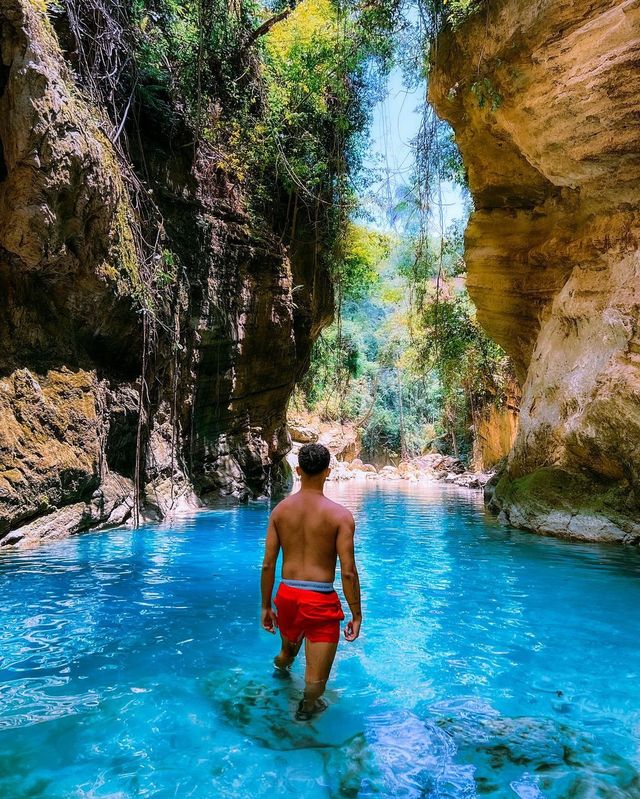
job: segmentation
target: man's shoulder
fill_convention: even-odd
[[[325,498],[326,502],[329,503],[327,507],[335,518],[340,521],[353,522],[354,518],[350,510],[344,506],[326,497]]]
[[[293,495],[289,495],[278,502],[272,509],[271,514],[272,518],[277,518],[283,511],[286,512],[287,507],[291,504],[291,500]]]

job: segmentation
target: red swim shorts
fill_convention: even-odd
[[[345,618],[336,592],[321,592],[303,589],[280,584],[274,602],[277,609],[278,626],[283,636],[292,642],[297,642],[305,637],[311,642],[323,642],[338,643],[340,634],[340,621]]]

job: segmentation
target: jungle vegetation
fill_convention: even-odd
[[[465,184],[466,177],[450,129],[436,118],[425,99],[421,126],[415,141],[415,173],[405,193],[388,210],[394,233],[380,231],[364,220],[360,197],[375,177],[365,163],[372,110],[384,94],[386,77],[393,67],[401,67],[408,85],[428,80],[430,45],[443,25],[455,26],[482,7],[481,0],[266,0],[47,0],[48,13],[82,83],[110,120],[109,138],[117,144],[125,165],[131,157],[144,161],[144,154],[136,153],[136,129],[146,124],[206,165],[259,227],[266,222],[290,242],[301,226],[316,239],[335,282],[335,322],[317,340],[310,368],[294,401],[331,418],[359,423],[369,452],[393,457],[419,453],[432,443],[461,456],[469,452],[474,414],[488,402],[503,403],[511,370],[503,353],[483,335],[464,287],[464,261],[460,225],[434,238],[432,224],[441,180]],[[145,289],[141,300],[151,319],[157,319],[180,275],[177,259],[164,244],[159,206],[130,174],[139,216],[139,248]]]
[[[475,310],[464,285],[465,270],[460,223],[449,228],[442,242],[433,238],[420,246],[421,257],[416,259],[417,240],[408,236],[381,235],[361,226],[358,230],[361,262],[343,288],[342,301],[333,324],[323,332],[314,347],[311,366],[293,400],[295,408],[317,412],[322,418],[353,423],[361,429],[365,456],[380,463],[415,456],[432,449],[467,459],[471,457],[474,424],[487,405],[504,406],[512,393],[514,376],[509,359],[483,332],[475,317]]]

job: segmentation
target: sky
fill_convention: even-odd
[[[389,75],[387,85],[387,96],[374,107],[371,130],[372,152],[365,165],[382,169],[383,179],[368,190],[364,205],[374,218],[374,226],[382,230],[392,230],[390,223],[385,217],[384,208],[379,207],[380,200],[386,209],[393,205],[398,189],[410,181],[414,165],[413,151],[410,143],[417,133],[420,125],[419,107],[424,100],[425,88],[424,84],[409,90],[403,84],[401,71],[395,68]],[[442,219],[444,231],[455,220],[465,216],[464,205],[459,187],[449,183],[442,183]],[[434,234],[440,234],[440,215],[436,213],[432,225]],[[378,198],[378,202],[371,201],[371,193]]]

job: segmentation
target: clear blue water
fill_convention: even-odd
[[[258,579],[267,505],[203,512],[173,527],[83,535],[39,550],[0,556],[0,795],[3,799],[93,797],[297,798],[382,797],[640,797],[640,555],[628,549],[570,544],[502,529],[484,512],[479,495],[461,490],[407,485],[380,487],[350,484],[330,491],[356,513],[365,623],[360,641],[341,644],[329,693],[330,708],[311,725],[292,718],[302,685],[302,663],[296,664],[291,681],[274,679],[270,665],[276,643],[258,625]]]

